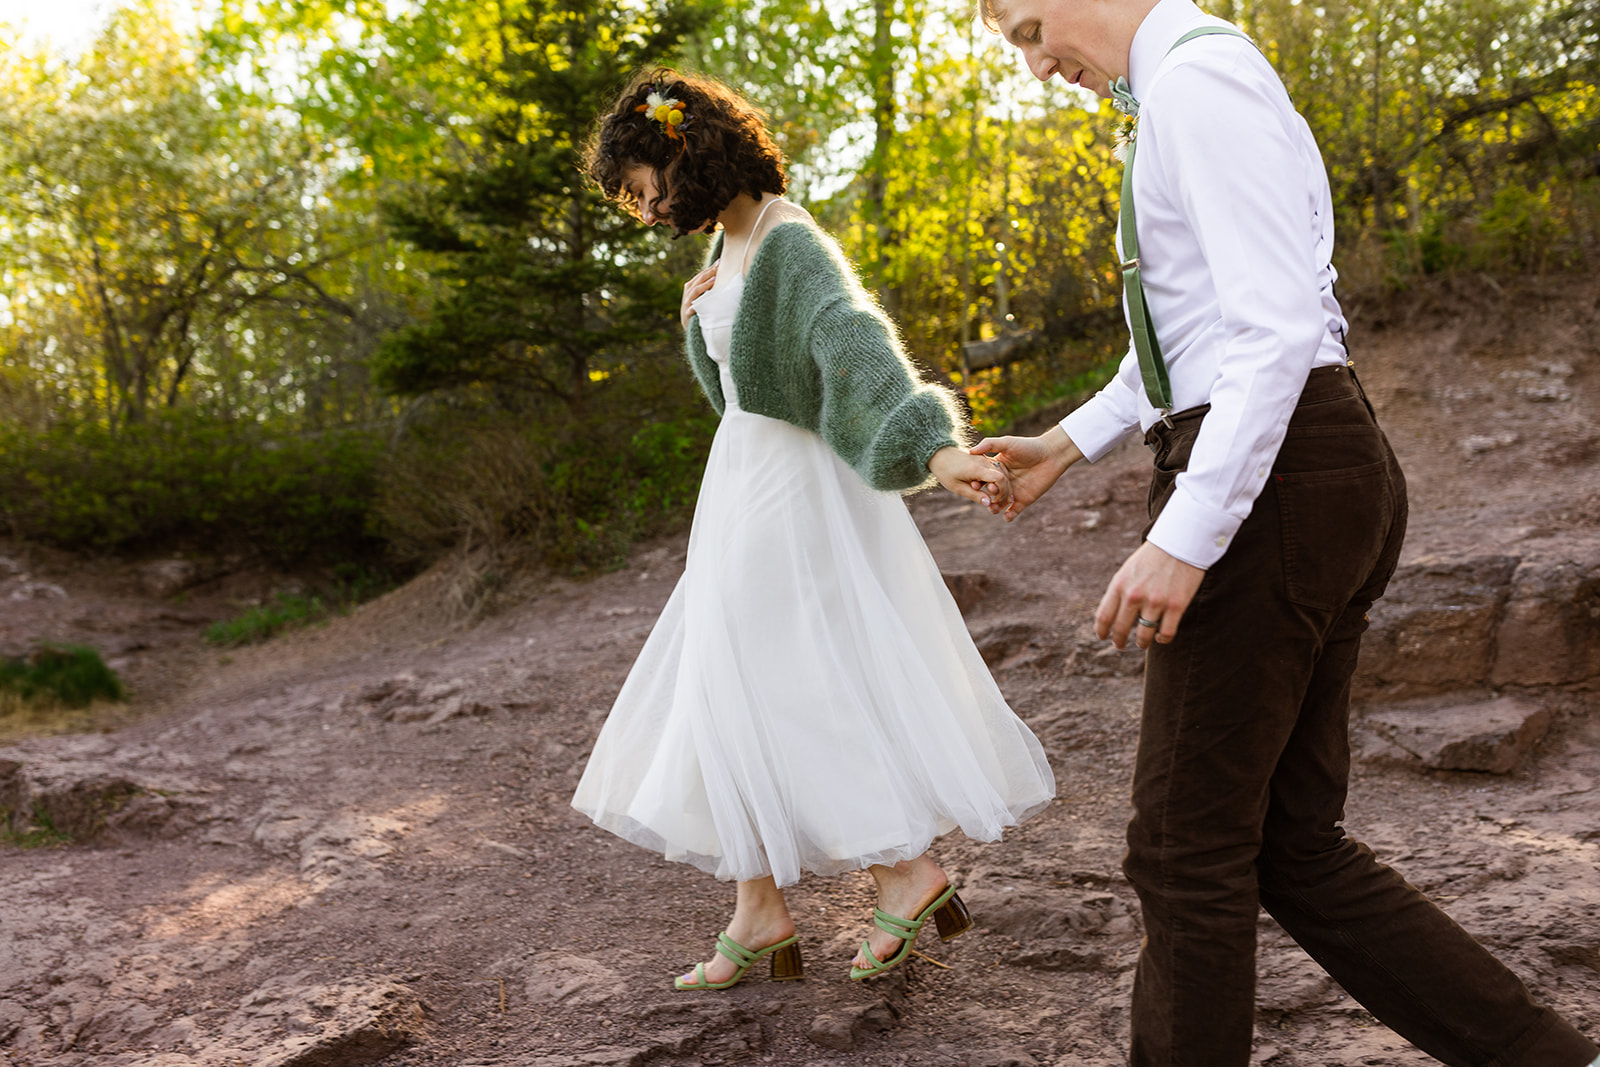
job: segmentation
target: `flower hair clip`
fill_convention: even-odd
[[[652,87],[644,103],[634,108],[638,112],[643,113],[650,119],[659,123],[667,137],[673,141],[681,138],[679,128],[691,119],[684,110],[682,101],[664,96]]]

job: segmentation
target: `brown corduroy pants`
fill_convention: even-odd
[[[1534,1003],[1522,982],[1427,898],[1342,830],[1350,760],[1347,729],[1349,691],[1367,611],[1383,591],[1398,561],[1407,512],[1404,478],[1350,368],[1313,370],[1266,485],[1225,556],[1209,570],[1172,643],[1149,650],[1125,870],[1140,896],[1146,933],[1135,976],[1131,1022],[1133,1067],[1244,1067],[1249,1061],[1254,1013],[1256,921],[1261,906],[1367,1010],[1425,1052],[1455,1067],[1586,1067],[1600,1049],[1551,1011]],[[1169,497],[1198,432],[1203,408],[1148,436],[1156,455],[1150,500],[1152,521]]]

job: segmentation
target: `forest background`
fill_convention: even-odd
[[[676,314],[682,281],[698,267],[704,242],[645,229],[606,203],[580,176],[579,156],[597,115],[633,70],[665,62],[724,78],[761,104],[793,164],[793,195],[838,236],[922,363],[960,390],[984,433],[1062,409],[1106,378],[1125,346],[1112,244],[1120,178],[1110,106],[1060,83],[1042,86],[974,20],[972,0],[229,0],[179,12],[162,0],[135,0],[116,10],[94,44],[70,60],[0,33],[0,534],[82,551],[231,553],[334,573],[419,566],[453,551],[477,555],[485,581],[530,563],[574,573],[615,565],[633,541],[686,522],[715,421],[682,363]],[[1322,146],[1333,183],[1346,307],[1456,279],[1595,270],[1600,250],[1600,0],[1202,0],[1202,6],[1245,27],[1276,66]]]

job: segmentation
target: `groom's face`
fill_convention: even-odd
[[[1109,97],[1109,83],[1126,73],[1129,42],[1119,42],[1109,23],[1112,5],[1104,0],[994,0],[997,28],[1006,41],[1020,50],[1031,72],[1042,81],[1058,76],[1068,83],[1086,88],[1103,97]]]

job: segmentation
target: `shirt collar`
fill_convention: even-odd
[[[1190,0],[1160,0],[1146,16],[1137,30],[1130,49],[1128,78],[1130,90],[1137,99],[1142,99],[1160,64],[1179,37],[1196,26],[1220,21],[1205,14]]]

